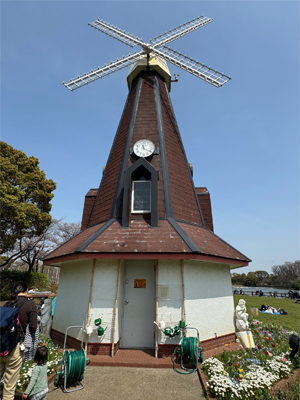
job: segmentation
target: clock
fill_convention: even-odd
[[[141,140],[140,140],[134,144],[133,149],[134,152],[137,156],[142,157],[148,157],[153,154],[155,149],[155,145],[149,140],[145,139]]]

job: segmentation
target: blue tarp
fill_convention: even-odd
[[[55,307],[56,303],[56,298],[58,297],[54,297],[52,300],[52,316],[54,316]]]

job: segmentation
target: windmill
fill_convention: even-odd
[[[122,58],[63,83],[69,90],[74,90],[123,68],[131,65],[127,78],[129,91],[101,180],[99,188],[89,190],[85,197],[80,233],[45,257],[44,263],[61,267],[58,295],[52,329],[52,338],[64,341],[64,333],[68,326],[78,325],[78,320],[91,320],[90,315],[102,317],[106,333],[100,339],[95,326],[86,342],[88,354],[117,355],[119,349],[155,349],[155,357],[166,357],[174,353],[176,337],[161,336],[153,322],[159,323],[159,315],[166,326],[172,326],[172,321],[186,321],[200,331],[200,337],[213,349],[216,332],[226,338],[227,343],[235,342],[235,331],[232,318],[233,308],[230,269],[249,265],[249,259],[214,233],[210,196],[207,188],[194,186],[191,166],[186,155],[169,93],[171,77],[167,61],[217,87],[221,86],[231,78],[165,46],[169,43],[211,22],[212,19],[201,16],[155,38],[148,43],[99,19],[88,25],[130,46],[140,45],[142,50]],[[73,336],[70,345],[77,347],[81,345],[77,336]]]
[[[66,82],[63,82],[64,86],[72,91],[128,66],[144,58],[149,62],[150,57],[154,56],[162,60],[167,61],[209,83],[218,88],[231,79],[230,77],[166,46],[169,43],[191,32],[212,22],[213,18],[208,18],[202,15],[167,32],[152,39],[147,43],[141,39],[114,26],[98,18],[97,20],[88,25],[122,42],[131,47],[138,45],[143,48],[138,52],[131,53],[110,63],[92,70]]]

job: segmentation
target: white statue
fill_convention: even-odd
[[[50,336],[51,327],[52,323],[52,302],[51,298],[46,298],[44,304],[45,305],[41,312],[40,330],[42,334],[44,334]]]
[[[246,312],[246,307],[245,305],[246,301],[242,299],[240,299],[238,304],[236,307],[236,328],[240,331],[245,331],[249,329],[248,316],[248,315]]]

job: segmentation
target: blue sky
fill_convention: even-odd
[[[39,157],[41,169],[57,183],[51,216],[70,222],[81,221],[84,197],[88,190],[99,186],[103,166],[106,162],[128,93],[126,81],[127,68],[73,92],[63,87],[62,82],[123,56],[132,52],[131,48],[89,27],[88,23],[100,18],[147,41],[160,34],[200,15],[214,18],[214,22],[195,31],[173,42],[170,47],[232,77],[231,81],[219,89],[169,64],[171,74],[179,74],[179,82],[172,85],[171,98],[189,162],[193,164],[195,186],[207,186],[211,194],[215,233],[253,260],[249,267],[235,271],[241,273],[263,269],[270,272],[272,265],[299,260],[299,1],[26,1],[1,1],[1,139],[30,156]]]

